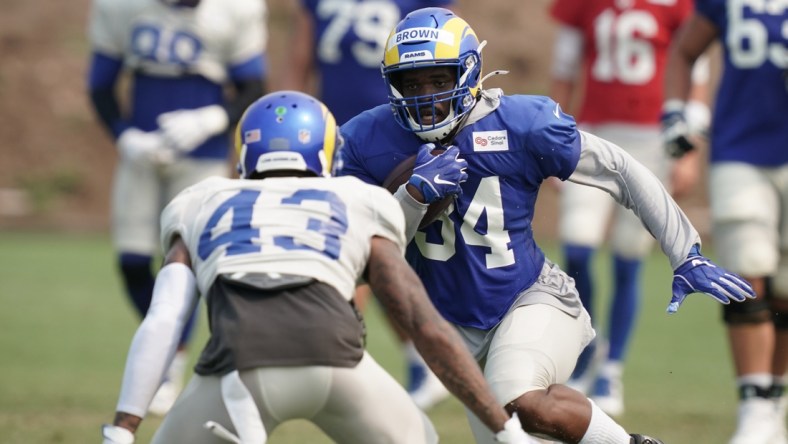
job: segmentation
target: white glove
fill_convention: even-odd
[[[510,419],[504,424],[504,429],[496,433],[495,438],[495,442],[515,444],[535,444],[539,442],[535,440],[523,430],[517,414],[515,412]]]
[[[226,130],[229,124],[229,119],[225,110],[218,104],[190,110],[180,110],[164,113],[158,116],[157,120],[162,134],[167,144],[182,152],[190,152],[202,144],[210,137],[221,133]]]
[[[103,439],[102,444],[133,444],[135,440],[134,434],[132,432],[125,428],[108,424],[104,424],[102,427],[102,435]]]
[[[711,116],[710,108],[705,103],[695,100],[690,100],[685,107],[684,112],[689,131],[691,135],[695,135],[704,138],[708,138]]]
[[[125,160],[136,163],[146,164],[168,164],[174,161],[174,152],[167,146],[165,141],[159,132],[146,132],[134,127],[130,127],[121,133],[116,142],[119,153]]]

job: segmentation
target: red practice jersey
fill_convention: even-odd
[[[673,34],[692,11],[692,0],[555,0],[550,10],[551,14],[559,23],[576,29],[582,33],[584,41],[583,56],[583,81],[585,91],[578,117],[579,122],[593,124],[619,122],[642,124],[654,124],[658,122],[663,101],[664,72],[668,48]]]

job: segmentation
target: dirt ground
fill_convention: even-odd
[[[89,52],[85,29],[91,0],[50,1],[40,0],[4,0],[4,12],[0,17],[0,229],[60,229],[86,231],[107,229],[111,183],[116,154],[109,137],[103,132],[91,110],[86,90],[86,70]],[[511,74],[497,77],[485,83],[486,87],[503,87],[507,93],[545,94],[547,90],[549,62],[554,29],[547,15],[548,0],[496,0],[482,1],[459,0],[458,10],[472,25],[480,38],[489,40],[484,52],[484,70],[507,69]],[[269,52],[272,82],[275,87],[287,49],[287,38],[294,0],[269,0]],[[542,211],[543,219],[535,221],[537,230],[550,231],[555,224],[553,211]],[[541,199],[549,208],[552,199]]]

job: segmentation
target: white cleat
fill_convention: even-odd
[[[177,399],[182,389],[185,370],[188,363],[188,353],[184,350],[177,351],[167,372],[166,380],[161,384],[149,406],[148,411],[151,414],[162,417],[166,415],[172,407]]]
[[[448,398],[451,394],[433,372],[428,369],[421,384],[409,393],[415,404],[425,412],[443,400]]]
[[[618,417],[624,414],[624,404],[622,374],[622,367],[620,363],[611,361],[605,364],[602,368],[593,388],[591,398],[601,410],[613,417]]]
[[[728,444],[776,444],[782,428],[783,420],[778,421],[777,414],[777,410],[773,401],[768,399],[758,397],[754,397],[740,401],[738,409],[738,424],[733,436]]]
[[[167,414],[174,404],[180,392],[181,388],[178,384],[170,381],[165,381],[159,388],[149,406],[148,411],[150,414],[162,417]]]

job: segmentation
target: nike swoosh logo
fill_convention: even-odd
[[[436,174],[434,178],[434,183],[439,184],[450,185],[454,185],[454,182],[441,179],[440,178],[440,174]]]
[[[553,112],[553,113],[556,117],[560,119],[561,117],[560,113],[561,113],[560,109],[560,105],[558,104],[556,104],[556,106]]]
[[[696,259],[694,259],[690,262],[693,266],[694,267],[701,265],[705,265],[710,267],[714,267],[710,262]]]

